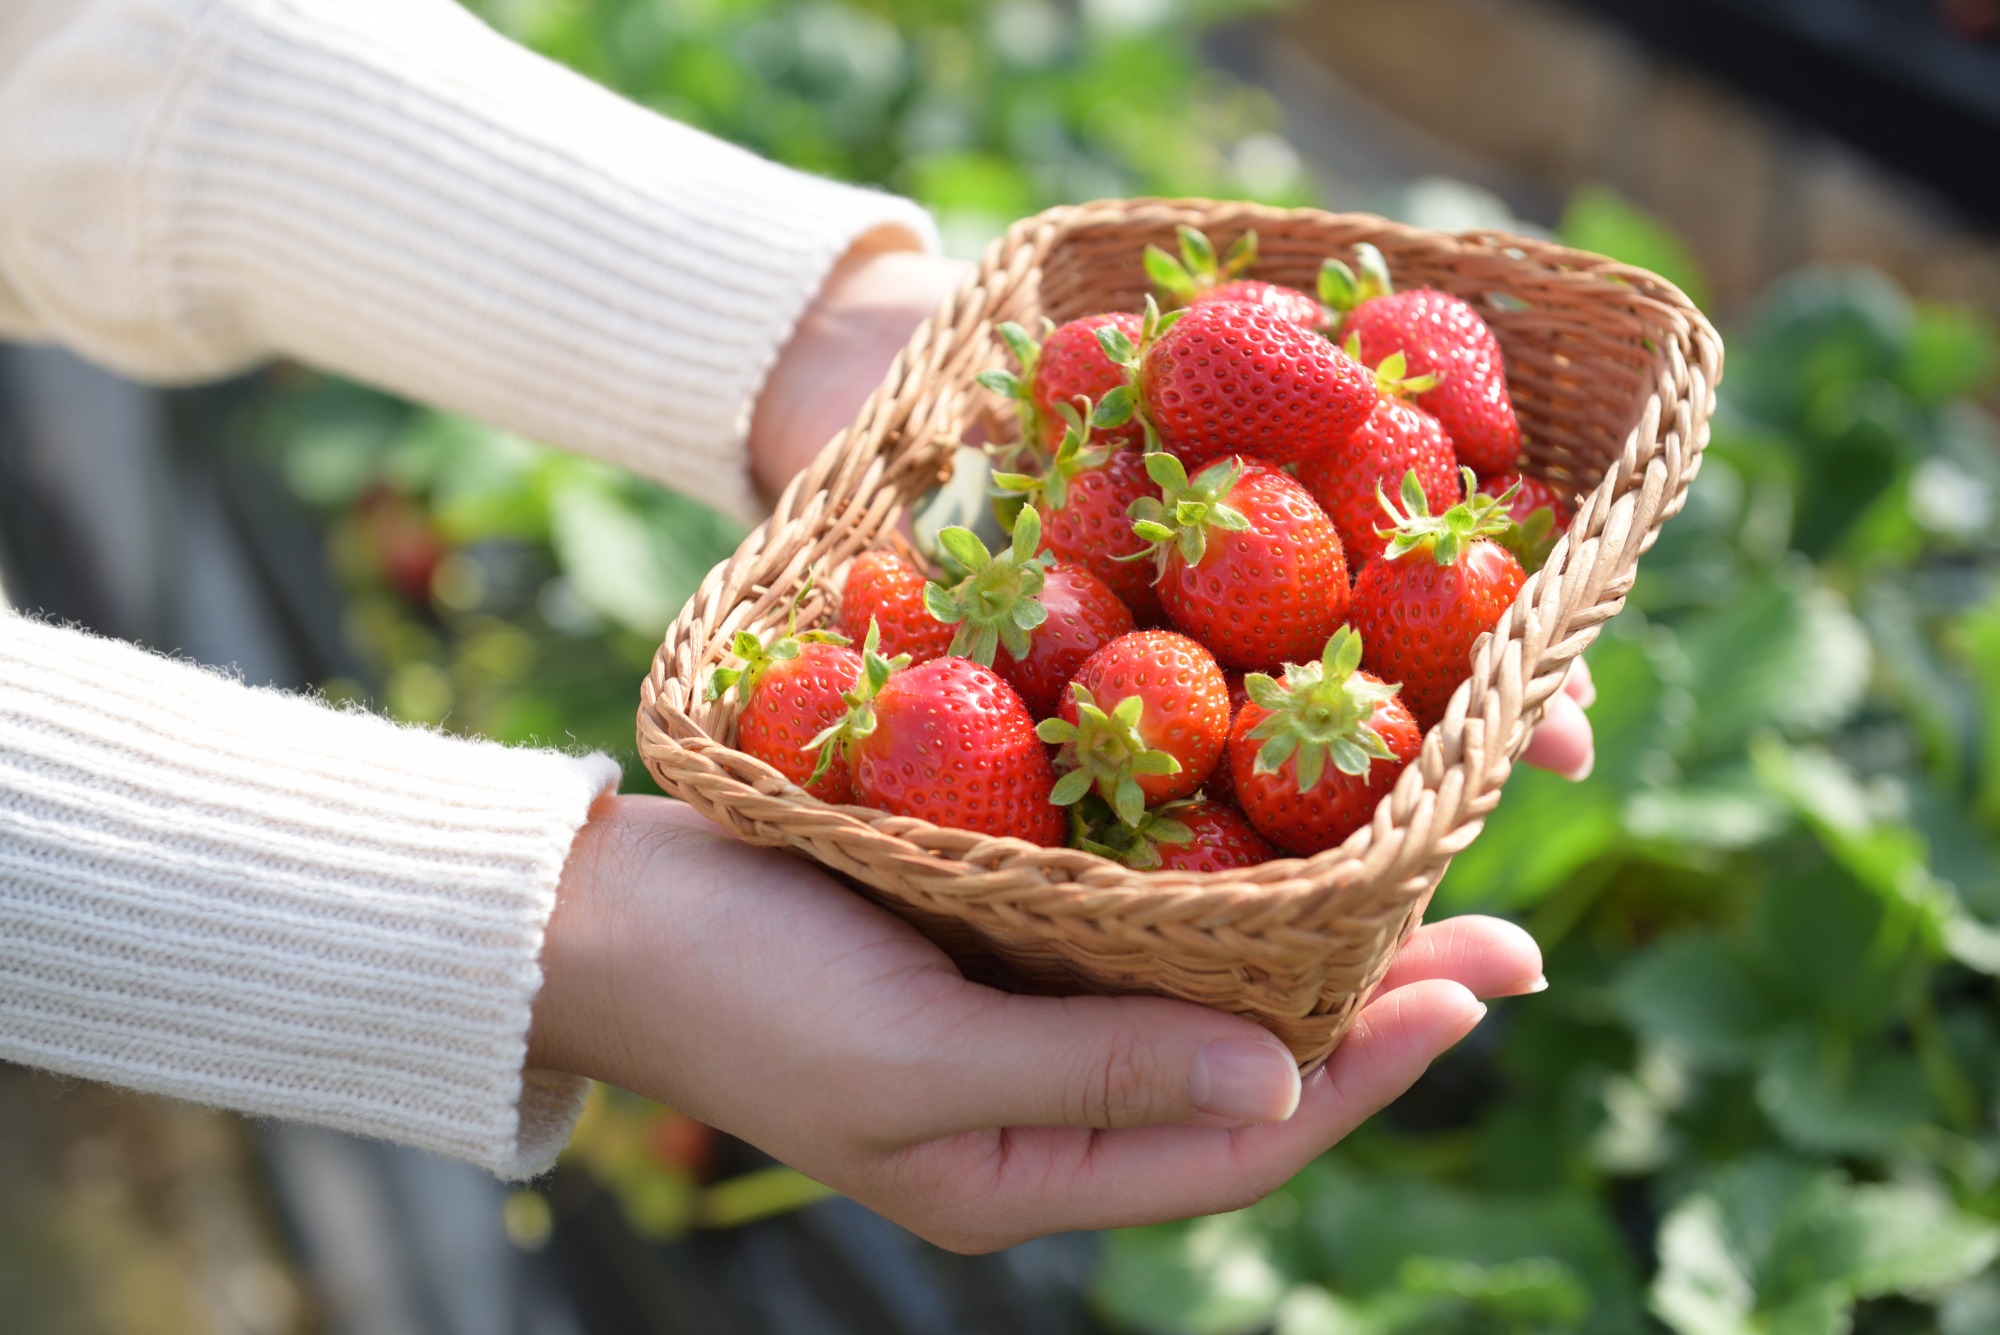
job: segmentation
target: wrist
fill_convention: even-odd
[[[852,247],[830,274],[782,350],[754,410],[747,446],[752,477],[766,497],[775,496],[855,415],[917,327],[961,283],[970,266],[961,261],[901,246],[907,234],[898,229],[880,229]]]
[[[545,932],[540,960],[543,980],[533,1003],[526,1064],[528,1068],[605,1079],[603,1024],[617,1024],[619,1014],[611,998],[615,991],[616,963],[611,950],[617,940],[617,880],[608,872],[620,863],[620,848],[630,848],[631,803],[638,800],[607,793],[595,801],[573,841],[558,883],[556,902]]]

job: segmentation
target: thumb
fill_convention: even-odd
[[[1298,1107],[1301,1083],[1295,1060],[1279,1040],[1252,1021],[1185,1002],[1148,998],[1014,996],[980,989],[975,1015],[939,1027],[951,1040],[931,1070],[945,1103],[930,1110],[953,1131],[1020,1126],[1074,1126],[1104,1129],[1170,1123],[1228,1126],[1286,1121]]]

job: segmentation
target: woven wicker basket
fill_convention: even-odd
[[[1682,503],[1704,446],[1723,349],[1712,327],[1677,289],[1652,274],[1549,244],[1501,234],[1442,235],[1366,217],[1202,201],[1117,201],[1051,211],[1018,223],[990,249],[973,278],[919,330],[856,420],[786,491],[771,518],[710,575],[668,631],[640,695],[639,751],[661,785],[746,841],[792,849],[831,869],[935,940],[972,975],[1024,991],[1150,993],[1188,999],[1248,1015],[1268,1027],[1310,1068],[1331,1052],[1422,911],[1453,855],[1474,839],[1541,712],[1571,663],[1623,603],[1640,557]],[[1336,849],[1227,874],[1138,873],[1084,853],[986,837],[810,797],[766,765],[731,748],[737,701],[705,702],[702,688],[737,630],[778,628],[809,570],[817,577],[801,623],[825,619],[852,557],[888,542],[905,507],[939,482],[967,425],[1000,409],[973,377],[1007,361],[994,325],[1138,308],[1148,290],[1139,255],[1147,242],[1172,246],[1176,224],[1200,227],[1222,248],[1247,228],[1259,233],[1257,276],[1310,289],[1321,260],[1365,241],[1380,246],[1400,287],[1430,285],[1463,295],[1486,314],[1504,347],[1530,471],[1586,494],[1564,539],[1474,655],[1469,678],[1369,825]]]

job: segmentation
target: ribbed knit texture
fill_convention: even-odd
[[[88,0],[49,32],[47,0],[32,0],[16,19],[36,40],[0,44],[0,234],[0,332],[56,338],[127,373],[162,381],[211,377],[281,353],[625,465],[747,518],[758,510],[741,453],[755,397],[798,317],[835,261],[864,233],[895,227],[914,245],[935,242],[930,219],[909,202],[791,172],[650,113],[504,40],[448,0]]]
[[[541,945],[562,864],[591,801],[618,778],[613,762],[456,739],[235,682],[202,669],[0,611],[0,1058],[260,1114],[296,1118],[439,1151],[517,1178],[545,1170],[566,1138],[581,1099],[582,1081],[522,1070]]]
[[[930,219],[908,202],[790,172],[662,119],[506,42],[447,0],[0,0],[0,336],[57,340],[131,375],[166,381],[208,378],[284,354],[627,466],[748,519],[758,511],[742,453],[753,402],[797,320],[838,258],[861,238],[934,246]],[[522,1069],[542,941],[563,860],[593,797],[617,779],[612,762],[460,741],[265,690],[0,610],[0,1057],[259,1114],[302,1119],[461,1156],[510,1177],[543,1170],[569,1134],[582,1083]]]

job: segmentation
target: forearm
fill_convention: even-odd
[[[558,877],[588,807],[617,777],[611,761],[467,742],[261,690],[124,645],[0,614],[0,1058],[252,1113],[307,1120],[454,1155],[514,1177],[544,1169],[566,1138],[582,1083],[524,1068],[531,1005],[542,984],[540,954]]]
[[[0,291],[0,325],[59,339],[126,372],[163,380],[212,376],[275,354],[289,355],[657,476],[743,515],[755,510],[741,450],[759,390],[825,276],[854,245],[907,248],[929,244],[929,220],[909,203],[791,173],[651,114],[503,40],[444,0],[97,0],[23,50],[0,73]]]

